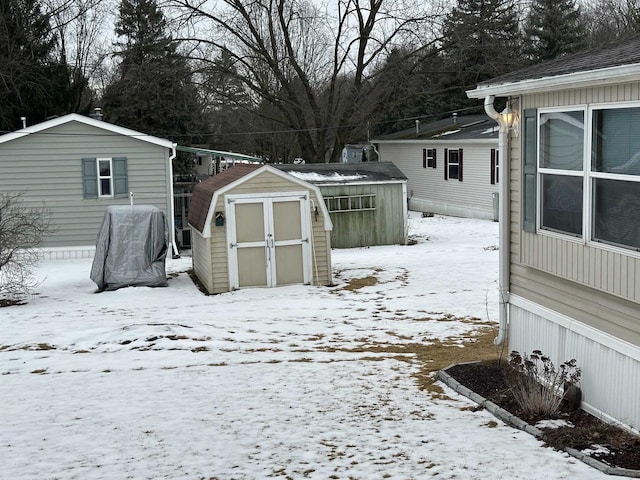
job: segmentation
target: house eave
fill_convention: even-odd
[[[463,139],[455,140],[457,139],[434,138],[417,139],[395,140],[372,140],[372,143],[383,144],[415,144],[438,143],[449,144],[453,143],[458,144],[483,144],[492,145],[498,142],[497,135],[495,138],[475,139]]]
[[[498,84],[481,85],[472,90],[466,92],[469,98],[481,99],[490,96],[507,96],[536,93],[552,90],[560,90],[593,87],[611,83],[628,83],[640,81],[640,64],[632,64],[579,72],[561,75],[557,75]]]

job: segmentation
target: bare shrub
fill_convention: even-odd
[[[0,192],[0,298],[15,299],[28,295],[38,285],[31,272],[40,259],[38,249],[44,238],[52,232],[50,213],[42,206],[37,207],[27,206],[24,200],[24,192],[14,192],[4,193]]]
[[[557,413],[563,398],[565,385],[576,385],[580,382],[581,369],[577,367],[575,359],[564,361],[557,370],[551,360],[539,350],[535,350],[529,355],[522,355],[516,351],[511,351],[509,363],[511,368],[507,369],[506,380],[515,399],[525,414],[532,416],[551,416]]]

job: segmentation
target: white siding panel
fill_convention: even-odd
[[[460,144],[430,141],[425,143],[399,144],[380,143],[379,149],[381,160],[393,162],[408,179],[407,186],[410,208],[442,214],[480,218],[493,219],[493,194],[498,192],[499,188],[498,184],[491,185],[491,148],[497,148],[497,139],[495,145],[485,144]],[[463,148],[463,182],[456,179],[444,180],[444,148]],[[437,151],[436,168],[423,168],[422,150],[434,147]]]
[[[551,358],[556,366],[567,360],[575,358],[582,371],[581,387],[583,391],[583,400],[585,408],[608,420],[615,420],[636,429],[640,428],[640,404],[637,400],[640,396],[640,348],[610,336],[605,335],[575,320],[545,309],[528,308],[528,302],[515,298],[509,309],[509,349],[529,353],[535,349],[540,349]]]

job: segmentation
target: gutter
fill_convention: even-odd
[[[509,129],[501,114],[496,111],[493,105],[495,98],[492,94],[484,98],[484,108],[486,113],[499,124],[498,148],[500,165],[499,170],[499,328],[498,335],[494,340],[494,345],[503,345],[507,335],[509,293],[509,273],[510,231],[509,204],[509,172],[510,168],[508,155],[509,143]]]
[[[174,197],[173,180],[173,161],[177,155],[177,149],[176,151],[177,144],[173,143],[171,147],[171,153],[168,160],[169,162],[169,185],[170,201],[169,208],[170,216],[169,223],[170,237],[171,247],[173,252],[174,258],[180,257],[179,254],[176,242],[174,221],[175,217]]]

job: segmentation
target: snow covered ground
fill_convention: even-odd
[[[184,271],[190,267],[190,258],[168,260],[167,272],[174,273],[167,288],[130,288],[95,294],[95,285],[89,280],[90,260],[44,262],[36,274],[44,281],[27,305],[0,309],[0,479],[262,479],[270,477],[328,479],[418,479],[436,476],[441,479],[600,479],[606,476],[516,430],[506,426],[484,411],[470,411],[471,402],[446,389],[451,400],[436,399],[418,387],[414,374],[421,367],[417,358],[367,347],[459,338],[478,328],[480,321],[497,320],[497,223],[486,221],[440,217],[423,218],[412,212],[409,228],[418,245],[334,250],[335,287],[294,286],[271,289],[249,289],[216,296],[201,295]],[[349,281],[358,279],[369,286],[347,290]],[[472,321],[438,321],[451,315]]]

